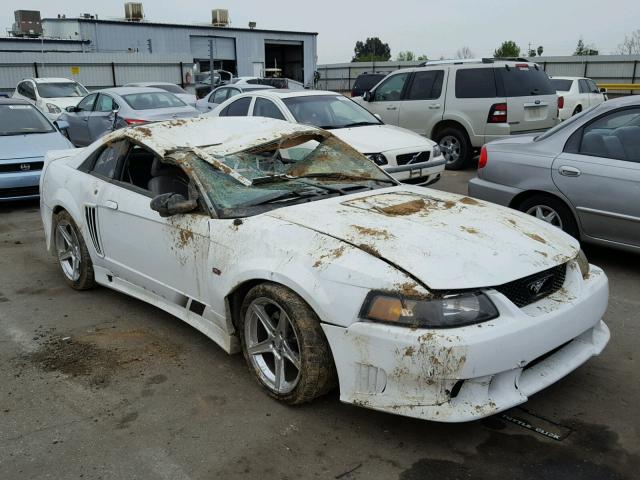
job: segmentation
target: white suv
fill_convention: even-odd
[[[547,74],[537,64],[522,60],[469,60],[429,62],[420,67],[399,70],[390,74],[362,97],[353,99],[382,118],[385,123],[407,128],[438,142],[447,160],[447,169],[463,169],[473,157],[473,151],[489,141],[515,134],[542,132],[558,123],[558,96]]]
[[[19,98],[27,101],[33,104],[45,114],[51,121],[55,121],[66,108],[71,106],[75,106],[89,93],[85,87],[79,83],[71,79],[63,78],[26,78],[19,82],[12,96],[14,98]]]

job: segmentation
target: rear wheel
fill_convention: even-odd
[[[439,145],[446,161],[445,169],[458,170],[463,168],[470,163],[472,155],[472,148],[469,140],[465,132],[458,128],[454,127],[447,127],[437,132],[435,140]]]
[[[251,289],[243,301],[239,329],[243,353],[250,369],[258,381],[275,398],[287,404],[298,404],[310,401],[327,392],[335,385],[336,375],[329,346],[320,326],[319,319],[310,307],[295,293],[280,285],[265,282]]]
[[[538,194],[527,199],[518,206],[519,210],[535,217],[559,228],[575,238],[579,238],[579,231],[573,214],[563,201],[548,195]]]
[[[68,212],[62,211],[55,215],[53,240],[60,269],[66,282],[73,288],[79,290],[85,290],[95,287],[94,273],[91,259],[83,238],[76,224]]]

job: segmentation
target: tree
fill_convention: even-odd
[[[476,56],[474,54],[468,46],[464,46],[457,50],[457,51],[455,55],[455,58],[460,59],[468,59],[473,58]]]
[[[543,46],[539,46],[535,49],[529,49],[529,53],[528,56],[531,57],[542,56],[542,54],[544,50]]]
[[[494,51],[494,58],[512,58],[519,57],[521,53],[520,47],[513,41],[505,41],[499,48]]]
[[[418,61],[428,61],[428,56],[425,54],[421,54],[423,55],[419,55],[417,58]]]
[[[383,42],[377,37],[370,38],[367,38],[365,42],[357,41],[354,50],[354,56],[351,62],[378,61],[388,61],[391,57],[391,51],[389,45]]]
[[[577,44],[575,52],[572,54],[575,56],[589,56],[598,55],[599,53],[596,47],[592,44],[586,45],[581,37]]]
[[[528,55],[530,57],[535,57],[537,55],[537,51],[534,49],[530,49]]]
[[[544,50],[543,46],[538,46],[537,48],[537,52],[538,56],[542,56]]]
[[[622,43],[618,45],[618,49],[617,53],[624,55],[636,55],[640,54],[640,29],[635,31],[628,35],[625,35],[625,39]]]
[[[396,59],[398,61],[412,61],[416,59],[415,54],[411,51],[402,51],[397,54]]]

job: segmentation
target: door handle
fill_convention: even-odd
[[[439,104],[432,104],[427,107],[430,109],[440,109],[441,107],[441,105]]]
[[[571,177],[577,177],[581,175],[581,171],[579,169],[572,167],[566,166],[562,166],[560,167],[559,168],[559,173],[564,176]]]
[[[118,203],[114,201],[108,200],[107,199],[104,203],[104,205],[105,207],[113,210],[117,210],[118,208]]]
[[[393,106],[388,106],[385,108],[389,111],[392,111],[397,110],[397,107]]]

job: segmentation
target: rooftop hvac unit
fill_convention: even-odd
[[[229,13],[227,9],[212,9],[212,22],[213,26],[218,27],[227,27],[229,24]]]
[[[37,37],[42,35],[42,28],[40,11],[26,10],[14,10],[15,21],[13,28],[13,32],[14,36]]]
[[[127,2],[124,6],[125,6],[125,17],[127,21],[135,22],[139,22],[143,20],[144,16],[143,7],[142,3],[131,2]]]

